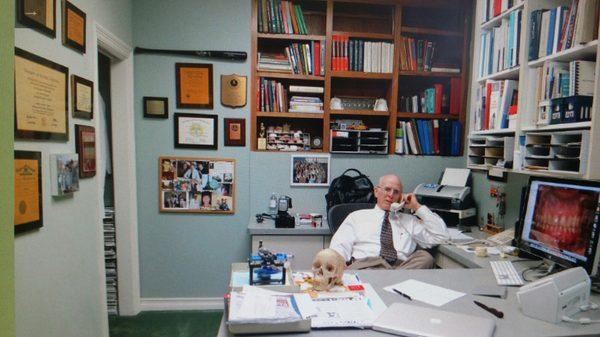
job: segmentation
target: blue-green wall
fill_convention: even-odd
[[[252,153],[248,148],[223,147],[222,117],[246,117],[249,130],[249,106],[239,109],[231,109],[220,106],[219,75],[235,73],[250,77],[250,62],[239,63],[163,56],[140,55],[135,60],[136,144],[138,199],[141,292],[142,298],[219,297],[226,290],[230,263],[246,260],[249,250],[249,238],[246,228],[249,217],[255,213],[264,211],[271,192],[286,194],[294,198],[294,211],[325,211],[324,188],[293,188],[289,187],[290,153]],[[163,1],[155,0],[134,1],[134,45],[158,48],[187,49],[242,50],[250,53],[250,0]],[[228,216],[162,214],[158,212],[157,159],[163,155],[221,157],[236,158],[236,214]],[[219,151],[175,150],[173,146],[173,111],[189,112],[175,109],[175,62],[208,62],[213,64],[215,110],[188,110],[193,112],[219,114]],[[465,158],[437,158],[382,156],[333,156],[332,161],[332,177],[337,176],[347,168],[354,167],[370,175],[374,182],[381,175],[391,172],[397,173],[403,180],[407,189],[411,189],[421,182],[437,181],[443,167],[464,167]],[[170,119],[166,120],[142,119],[142,96],[169,96]]]

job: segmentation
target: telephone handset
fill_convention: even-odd
[[[505,230],[501,232],[491,236],[486,239],[488,241],[494,245],[508,245],[511,243],[515,236],[515,231],[512,227],[511,229]]]

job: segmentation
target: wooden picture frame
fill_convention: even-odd
[[[174,116],[174,143],[175,148],[218,149],[218,116],[216,115],[201,114],[175,113]]]
[[[41,164],[41,152],[25,151],[14,151],[14,230],[15,234],[24,232],[43,227],[43,202]]]
[[[176,104],[177,108],[188,109],[213,109],[213,68],[212,64],[189,63],[176,63]]]
[[[15,138],[22,139],[35,139],[68,141],[69,137],[68,104],[68,68],[21,49],[15,47],[15,120],[14,124]]]
[[[319,186],[324,187],[329,186],[331,182],[330,167],[331,167],[330,162],[331,156],[328,154],[291,154],[290,171],[290,186]]]
[[[187,213],[235,214],[235,159],[221,158],[204,158],[165,156],[159,158],[158,163],[159,170],[158,175],[159,193],[158,200],[160,212]]]
[[[94,95],[94,85],[92,81],[86,79],[73,74],[71,83],[72,97],[72,112],[73,117],[87,119],[93,119]]]
[[[164,97],[151,97],[147,96],[143,98],[143,116],[146,118],[151,118],[168,119],[168,98]]]
[[[224,118],[224,146],[233,146],[244,147],[246,144],[246,132],[245,119]]]
[[[36,30],[53,38],[56,38],[56,0],[17,0],[17,21],[25,26]]]
[[[86,14],[81,10],[67,0],[62,0],[62,44],[84,54],[86,53]]]
[[[96,172],[96,139],[94,127],[75,124],[76,142],[76,151],[79,156],[79,178],[87,178],[95,176]]]

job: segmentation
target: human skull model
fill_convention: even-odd
[[[322,291],[327,291],[337,285],[342,285],[342,278],[346,264],[344,258],[336,251],[332,249],[324,249],[317,253],[312,265],[312,270],[314,277],[314,281],[313,286],[315,290]]]

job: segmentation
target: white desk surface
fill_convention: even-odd
[[[262,223],[256,223],[256,216],[251,216],[248,225],[248,231],[250,235],[312,235],[331,236],[331,232],[326,219],[323,219],[323,225],[320,227],[299,226],[294,228],[275,228],[274,220],[265,218]]]
[[[384,302],[389,305],[395,302],[401,302],[424,306],[428,305],[415,301],[411,302],[401,296],[383,291],[383,287],[410,279],[415,279],[432,284],[467,293],[468,294],[443,306],[438,309],[464,313],[494,319],[496,323],[495,337],[563,336],[600,336],[600,324],[582,325],[574,323],[567,323],[553,324],[527,317],[519,311],[515,293],[519,287],[508,287],[507,298],[503,299],[471,295],[476,285],[489,284],[495,284],[495,279],[491,270],[487,268],[479,268],[477,269],[446,269],[424,270],[366,270],[357,272],[363,281],[371,283]],[[350,329],[329,329],[325,330],[312,330],[308,335],[315,336],[341,337],[350,336],[392,336],[388,334],[370,330]],[[488,305],[504,312],[505,318],[499,319],[475,305],[472,300],[478,300]],[[600,319],[600,309],[579,314],[574,317],[588,317],[596,320]],[[221,325],[218,336],[221,337],[230,336],[223,319]],[[600,304],[600,296],[593,294],[592,300]],[[302,336],[298,334],[279,334],[276,336]],[[521,264],[516,264],[518,271]]]

